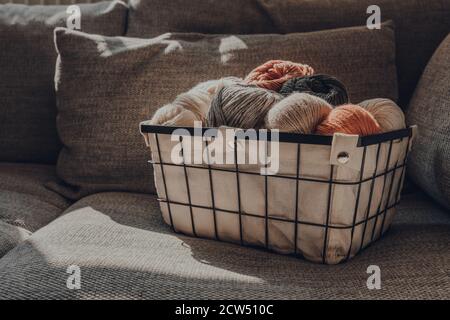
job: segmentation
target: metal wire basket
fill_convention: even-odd
[[[209,158],[215,135],[207,133],[224,130],[223,128],[203,129],[157,126],[142,122],[141,131],[150,150],[156,187],[163,217],[175,232],[262,248],[280,253],[301,256],[312,261],[327,264],[335,264],[349,259],[381,237],[389,227],[400,199],[408,153],[412,143],[415,127],[376,135],[360,137],[353,135],[338,134],[327,136],[278,133],[275,140],[272,132],[250,136],[239,129],[234,129],[233,142],[223,152],[235,163],[214,164]],[[240,153],[243,149],[247,160],[252,140],[264,145],[266,158],[272,144],[278,143],[278,169],[276,173],[267,173],[268,162],[255,164],[239,161]],[[206,157],[192,161],[194,152],[202,152]],[[179,155],[181,160],[173,161],[174,154]]]

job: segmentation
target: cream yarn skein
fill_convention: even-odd
[[[405,116],[403,112],[399,106],[393,101],[389,99],[383,98],[377,98],[373,99],[369,99],[359,103],[359,105],[365,109],[370,112],[380,125],[382,132],[387,132],[406,128]]]
[[[216,92],[224,85],[236,83],[243,81],[239,78],[233,77],[227,77],[217,80],[211,80],[204,82],[198,84],[188,91],[177,96],[174,101],[158,109],[153,116],[150,123],[155,125],[178,126],[193,126],[195,121],[201,121],[204,126],[206,123],[206,114],[208,113],[212,99]]]
[[[150,122],[153,125],[176,126],[193,126],[195,121],[203,121],[202,114],[198,112],[194,112],[176,104],[167,104],[157,110],[153,116]]]
[[[288,132],[306,134],[310,134],[314,132],[316,128],[327,116],[332,111],[332,106],[323,99],[306,93],[294,93],[285,98],[273,106],[269,111],[266,118],[266,127],[270,129],[278,129],[283,132]]]

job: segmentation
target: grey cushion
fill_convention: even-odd
[[[409,124],[416,124],[419,128],[419,133],[409,159],[409,173],[415,182],[440,203],[450,209],[450,85],[450,34],[441,44],[426,67],[413,97],[407,113],[407,120]]]
[[[31,232],[24,229],[7,223],[0,220],[0,257],[1,257],[20,243],[26,239],[30,236]]]
[[[0,260],[0,299],[23,298],[102,299],[113,298],[136,299],[146,298],[163,299],[341,299],[450,299],[450,280],[448,273],[450,230],[450,217],[422,194],[413,194],[404,197],[394,224],[385,237],[346,263],[334,266],[319,265],[295,258],[221,242],[192,238],[172,233],[162,220],[156,198],[150,195],[123,193],[102,193],[84,198],[67,210],[66,214],[34,234]],[[366,286],[368,265],[378,265],[381,269],[382,290],[368,290]],[[81,268],[81,290],[66,289],[67,268],[72,264]]]
[[[243,35],[238,37],[229,35],[167,34],[151,39],[96,36],[60,28],[56,30],[56,43],[59,53],[59,60],[56,77],[59,115],[57,121],[58,131],[64,146],[57,164],[59,176],[74,189],[57,189],[67,196],[76,199],[87,194],[102,191],[154,192],[151,168],[148,164],[149,152],[139,131],[139,122],[150,118],[156,109],[173,100],[178,94],[188,90],[199,82],[231,75],[242,77],[259,64],[274,58],[298,61],[312,65],[317,72],[335,75],[345,83],[351,99],[357,101],[379,96],[397,99],[394,32],[392,24],[386,23],[381,30],[372,31],[364,27],[337,29],[331,31],[284,35]]]
[[[70,205],[69,201],[53,191],[45,187],[46,183],[58,181],[55,168],[56,167],[48,165],[28,164],[0,163],[0,221],[22,228],[32,232],[40,228],[56,218]]]
[[[412,1],[384,0],[342,0],[338,1],[320,0],[272,0],[268,1],[258,0],[208,0],[170,0],[132,0],[127,35],[132,36],[150,36],[167,32],[237,33],[277,33],[304,32],[350,26],[365,25],[369,14],[365,13],[369,5],[376,4],[381,8],[381,20],[394,20],[396,27],[397,49],[397,63],[399,74],[399,85],[402,107],[406,106],[423,69],[437,46],[450,30],[450,0],[416,0]]]
[[[58,26],[66,26],[66,20],[71,15],[66,13],[67,6],[32,6],[9,4],[0,6],[0,41],[1,45],[0,58],[0,161],[12,161],[50,163],[55,163],[61,146],[57,136],[56,127],[56,112],[54,86],[54,78],[55,64],[57,55],[54,47],[53,34],[54,28]],[[105,1],[97,4],[80,4],[81,16],[81,29],[85,31],[109,35],[120,35],[124,34],[127,9],[123,3]]]

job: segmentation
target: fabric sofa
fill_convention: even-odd
[[[428,195],[426,191],[407,181],[395,220],[386,236],[348,262],[334,266],[319,265],[295,258],[221,242],[189,237],[174,233],[162,221],[158,200],[153,187],[141,190],[109,189],[86,192],[60,192],[68,184],[57,162],[58,153],[68,140],[59,136],[56,129],[58,97],[51,93],[36,103],[45,105],[46,116],[24,117],[22,128],[17,131],[10,121],[21,112],[8,112],[6,107],[13,99],[9,96],[0,108],[0,163],[0,299],[450,299],[450,211]],[[151,37],[167,32],[195,32],[221,34],[242,34],[306,32],[364,25],[367,17],[366,9],[371,1],[346,0],[338,4],[328,1],[247,1],[237,9],[237,1],[216,1],[222,4],[203,16],[205,1],[191,1],[188,8],[184,1],[168,1],[151,0],[101,6],[93,4],[81,9],[90,19],[85,31],[110,36]],[[393,20],[396,27],[396,62],[400,105],[408,115],[408,104],[422,73],[435,50],[450,31],[450,0],[428,0],[408,1],[380,0],[382,20]],[[6,36],[13,7],[0,6],[0,40],[2,48],[15,39]],[[377,265],[381,268],[382,286],[381,290],[369,290],[366,285],[369,265]],[[46,25],[53,39],[53,29],[65,23],[53,18],[66,7],[48,9],[41,7],[38,16],[55,24]],[[67,287],[68,267],[75,265],[81,269],[81,289],[71,289]],[[39,76],[44,78],[54,74],[55,52],[40,52],[49,59],[49,68]],[[6,96],[15,90],[0,68],[0,77],[8,90]],[[14,53],[10,52],[0,57],[5,65]],[[39,135],[39,126],[49,126],[46,135]],[[29,88],[20,93],[31,98],[35,92]],[[29,135],[31,140],[30,150],[24,142]],[[72,164],[73,168],[84,166],[78,162]],[[23,96],[17,96],[17,101],[23,101]],[[48,35],[47,29],[39,31]],[[48,49],[48,42],[41,42]],[[30,126],[36,131],[27,131]]]

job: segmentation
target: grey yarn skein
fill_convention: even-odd
[[[287,96],[295,92],[302,92],[317,96],[323,99],[332,105],[336,106],[348,103],[348,95],[344,84],[334,77],[323,74],[293,78],[284,83],[280,91],[281,94]]]
[[[211,101],[214,95],[223,85],[237,83],[243,80],[235,77],[226,77],[216,80],[211,80],[200,83],[195,86],[187,92],[181,94],[177,96],[173,103],[181,106],[193,112],[197,112],[201,115],[202,119],[205,119],[210,107]]]
[[[265,117],[267,113],[273,105],[283,99],[283,96],[274,91],[269,90],[252,85],[234,84],[224,86],[219,90],[213,99],[208,113],[207,120],[208,126],[214,127],[227,126],[245,129],[259,129],[264,127]]]

